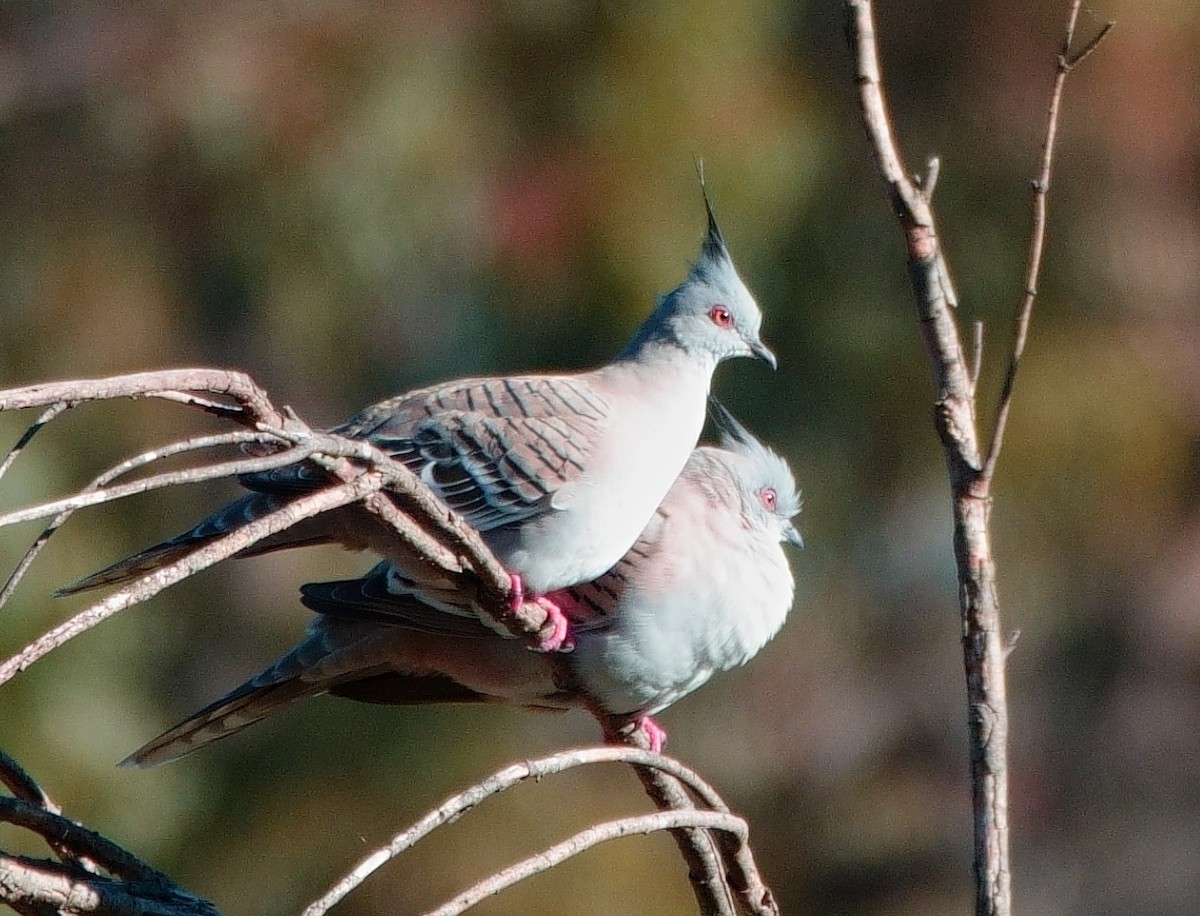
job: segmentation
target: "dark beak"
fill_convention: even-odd
[[[783,527],[783,540],[792,545],[803,550],[804,545],[803,538],[793,524],[789,523]]]
[[[763,344],[761,340],[756,339],[749,342],[749,346],[752,353],[755,357],[767,363],[773,370],[777,370],[778,365],[776,356],[772,351]]]

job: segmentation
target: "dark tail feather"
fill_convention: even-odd
[[[124,584],[179,560],[188,554],[281,507],[285,503],[281,498],[259,493],[252,493],[230,504],[203,521],[190,531],[117,562],[56,591],[55,596],[66,596],[108,585]],[[329,542],[329,537],[303,522],[261,541],[238,553],[238,557],[251,557],[282,549]]]
[[[133,580],[182,558],[191,551],[202,546],[216,537],[194,538],[185,534],[129,557],[57,590],[53,593],[55,597],[63,597],[111,584],[122,584]]]
[[[304,682],[293,678],[281,682],[256,686],[252,680],[205,708],[146,744],[121,762],[118,766],[144,768],[155,767],[181,758],[202,747],[233,734],[248,726],[309,696],[324,692],[327,685]]]
[[[325,693],[369,704],[408,705],[435,703],[469,703],[487,701],[486,697],[441,675],[408,675],[388,672],[334,684],[301,681],[297,678],[257,686],[251,681],[210,705],[141,747],[118,765],[124,767],[149,768],[175,761],[203,747],[234,734],[255,722],[288,708],[303,699]]]

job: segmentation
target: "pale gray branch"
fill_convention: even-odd
[[[672,810],[611,821],[591,827],[556,845],[511,866],[480,882],[425,916],[455,916],[481,901],[520,881],[546,871],[562,862],[603,842],[633,835],[642,835],[663,830],[698,828],[729,833],[744,844],[748,831],[745,821],[729,813],[697,810]]]
[[[162,567],[121,589],[35,640],[14,656],[0,664],[0,686],[57,647],[125,608],[146,600],[166,587],[227,558],[271,535],[287,529],[302,519],[360,500],[383,486],[386,478],[377,472],[366,472],[354,480],[301,497],[273,512],[253,521],[218,539],[202,546],[179,560]]]
[[[321,916],[343,899],[377,869],[407,850],[434,830],[472,810],[488,798],[530,779],[538,780],[582,766],[610,762],[632,764],[639,768],[668,774],[690,789],[698,798],[715,811],[728,814],[729,809],[716,791],[695,772],[673,759],[638,748],[625,746],[605,746],[570,750],[539,759],[514,764],[495,773],[476,784],[452,796],[412,825],[394,836],[387,844],[366,857],[323,895],[304,910],[302,916]]]
[[[308,458],[314,451],[301,445],[286,451],[263,457],[238,459],[150,476],[124,485],[114,486],[87,487],[72,496],[0,515],[0,527],[43,518],[176,485],[195,483],[278,468]],[[154,451],[156,459],[168,449]],[[227,435],[219,438],[228,440]],[[179,443],[185,446],[191,443]]]

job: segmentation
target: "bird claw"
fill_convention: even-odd
[[[654,753],[661,753],[667,738],[667,733],[654,719],[649,716],[642,716],[638,722],[638,728],[646,733],[649,743],[649,750]]]
[[[573,651],[575,645],[569,621],[559,603],[567,603],[567,597],[561,593],[555,593],[559,600],[546,596],[527,597],[523,582],[519,574],[510,574],[511,586],[509,598],[509,612],[516,613],[529,600],[541,607],[547,616],[543,630],[549,627],[549,633],[541,638],[533,650],[544,653]]]
[[[536,647],[536,651],[544,653],[557,652],[571,652],[575,646],[569,621],[557,602],[546,596],[539,596],[533,600],[546,612],[546,625],[552,629],[548,635],[543,636]]]

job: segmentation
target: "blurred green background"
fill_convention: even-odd
[[[688,266],[704,227],[692,159],[701,155],[726,239],[766,313],[764,335],[781,357],[777,375],[744,361],[720,369],[716,391],[791,460],[805,495],[794,617],[759,658],[665,713],[671,752],[706,774],[749,819],[762,870],[789,914],[967,913],[972,899],[964,703],[946,485],[898,235],[860,131],[838,3],[299,2],[106,4],[10,0],[0,13],[0,385],[193,364],[241,367],[312,422],[330,423],[387,394],[454,375],[584,367],[606,360]],[[1019,913],[1190,914],[1200,911],[1200,320],[1200,130],[1195,3],[1108,0],[1080,19],[1083,36],[1115,17],[1118,31],[1069,83],[1042,290],[997,487],[994,520],[1005,625],[1022,632],[1010,666],[1014,890]],[[77,639],[0,690],[0,745],[30,768],[71,815],[127,846],[233,915],[295,913],[362,855],[454,790],[511,761],[597,739],[589,718],[494,709],[383,710],[323,698],[175,765],[146,773],[112,768],[123,755],[275,657],[307,622],[295,590],[305,580],[359,573],[367,558],[308,550],[213,569]],[[990,417],[1026,259],[1029,194],[1066,2],[881,3],[879,26],[893,109],[911,166],[942,156],[937,206],[966,321],[987,322],[984,411]],[[371,879],[336,912],[352,916],[414,912],[574,829],[648,804],[630,774],[601,769],[522,788],[472,814]],[[3,656],[84,605],[49,599],[52,588],[186,526],[234,491],[210,484],[82,513],[61,532],[0,620]],[[691,894],[671,841],[662,836],[613,843],[478,907],[479,914],[691,913]],[[0,486],[0,508],[61,494],[120,457],[215,425],[170,404],[123,403],[79,409],[46,431]],[[4,574],[39,528],[0,531]],[[1,442],[14,441],[31,415],[0,417]]]

